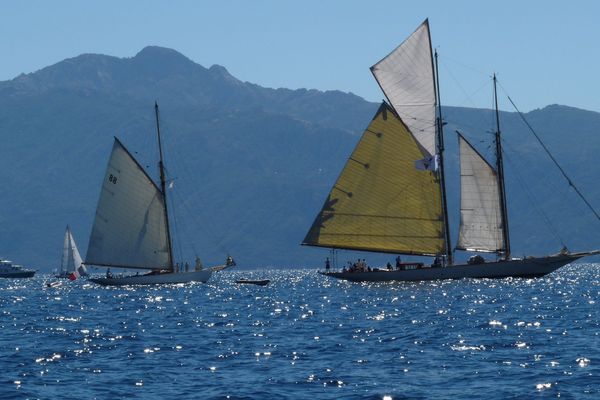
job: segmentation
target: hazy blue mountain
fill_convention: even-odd
[[[337,91],[271,89],[235,79],[223,66],[202,67],[174,50],[149,46],[132,58],[85,54],[0,84],[0,163],[4,186],[0,202],[0,255],[47,271],[59,264],[65,224],[70,223],[81,251],[85,254],[101,183],[114,136],[118,136],[155,178],[157,174],[153,101],[160,103],[168,172],[175,185],[170,197],[175,205],[175,250],[189,258],[196,252],[208,263],[220,262],[229,251],[245,266],[286,266],[319,265],[326,251],[299,246],[343,164],[378,106],[354,95]],[[582,205],[515,113],[502,113],[502,128],[506,141],[509,207],[514,253],[540,254],[556,251],[562,246],[554,232],[558,232],[570,249],[600,248],[600,222]],[[595,162],[600,146],[600,114],[553,104],[525,115],[592,204],[600,208],[600,190],[596,184],[600,169]],[[446,107],[445,112],[450,205],[454,239],[457,231],[458,180],[455,129],[461,130],[484,155],[492,157],[490,130],[494,127],[491,110]]]

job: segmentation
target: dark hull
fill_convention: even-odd
[[[269,281],[271,280],[250,280],[243,279],[239,280],[234,281],[239,284],[252,284],[262,286],[264,286],[271,282]]]
[[[90,278],[89,281],[106,286],[142,285],[173,284],[177,284],[193,282],[199,282],[204,283],[208,281],[213,271],[209,268],[204,270],[185,272],[137,275],[120,277],[102,278]]]
[[[69,272],[67,273],[63,273],[55,275],[55,278],[62,279],[69,279],[73,272]]]
[[[37,271],[20,271],[16,272],[12,272],[0,273],[0,278],[30,278],[34,276],[36,272]]]
[[[357,282],[415,281],[424,281],[450,279],[473,278],[499,278],[516,277],[527,278],[544,276],[590,253],[574,253],[576,254],[555,255],[545,257],[493,262],[487,262],[483,264],[469,265],[456,265],[447,267],[423,268],[408,270],[395,270],[391,271],[383,270],[367,272],[328,272],[322,274],[330,277]]]

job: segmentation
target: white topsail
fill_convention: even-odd
[[[120,142],[116,137],[102,187],[86,257],[86,264],[152,269],[170,269],[167,233],[163,194],[153,181]]]
[[[67,227],[65,234],[62,259],[61,266],[61,273],[72,273],[76,271],[81,267],[83,272],[85,273],[85,267],[81,265],[83,262],[69,227]]]
[[[435,133],[436,110],[435,112],[436,98],[432,53],[428,21],[426,19],[416,31],[387,56],[370,68],[372,72],[390,103],[422,147],[431,155],[436,154]]]
[[[498,178],[496,172],[463,137],[459,135],[461,189],[461,205],[460,209],[461,215],[459,235],[457,249],[475,251],[496,252],[504,249],[503,232],[498,185]]]

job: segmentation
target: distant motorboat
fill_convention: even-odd
[[[34,270],[27,269],[20,265],[14,264],[13,265],[12,261],[0,259],[0,278],[30,278],[35,275],[36,271]]]
[[[240,280],[236,280],[235,283],[240,284],[251,284],[255,285],[264,286],[270,283],[270,280],[267,279],[263,280],[256,280],[242,279],[238,279]]]
[[[46,283],[46,287],[51,288],[56,288],[61,286],[63,282],[61,281],[51,281]]]

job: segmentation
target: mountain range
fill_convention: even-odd
[[[236,257],[240,265],[254,267],[274,266],[281,267],[320,266],[328,251],[299,245],[346,160],[379,105],[352,94],[336,91],[272,89],[236,79],[222,66],[203,67],[174,50],[160,47],[146,47],[131,59],[87,53],[0,83],[0,163],[4,186],[0,200],[0,256],[47,271],[59,266],[65,225],[70,224],[81,251],[85,254],[101,183],[114,136],[118,136],[153,177],[157,178],[157,149],[153,108],[155,100],[160,105],[167,171],[173,185],[171,193],[176,258],[191,260],[196,253],[208,264],[220,263],[228,253]],[[514,255],[556,252],[564,245],[573,250],[600,248],[600,222],[577,196],[516,113],[501,112],[501,127],[505,142],[508,206]],[[595,162],[600,150],[600,114],[556,104],[524,114],[574,183],[595,207],[600,208],[599,167]],[[444,106],[449,205],[454,241],[458,226],[458,160],[455,130],[461,130],[488,160],[493,160],[492,131],[494,124],[493,110]],[[361,255],[379,263],[385,256]],[[340,259],[356,257],[353,253],[341,253]]]

